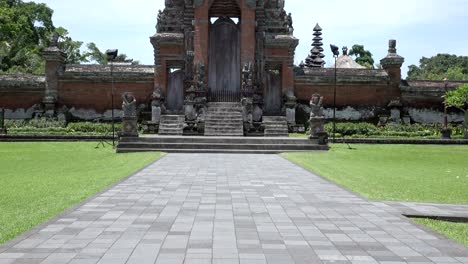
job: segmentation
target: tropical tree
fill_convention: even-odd
[[[349,51],[349,55],[354,56],[356,56],[355,61],[359,64],[367,68],[374,68],[374,62],[373,55],[370,51],[366,50],[365,51],[364,45],[359,45],[357,44],[352,46],[351,50]]]
[[[468,138],[468,83],[458,87],[457,89],[450,91],[446,93],[444,101],[446,106],[449,107],[455,107],[459,109],[464,112],[464,122],[465,134],[465,138]]]
[[[59,27],[54,31],[58,34],[59,38],[59,42],[58,44],[59,48],[67,54],[66,63],[69,64],[79,64],[85,62],[89,62],[85,54],[82,54],[81,49],[83,42],[79,41],[75,41],[69,36],[69,32],[64,28],[63,27]]]
[[[108,64],[107,56],[106,53],[100,50],[95,43],[92,42],[87,44],[88,51],[83,55],[91,61],[102,65]],[[138,65],[140,61],[134,61],[133,59],[129,59],[127,55],[123,53],[121,53],[116,57],[115,62],[125,62],[130,63],[133,65]]]
[[[408,76],[407,79],[410,80],[443,80],[445,77],[449,80],[468,80],[468,56],[459,56],[447,54],[438,54],[430,58],[425,57],[421,58],[419,66],[413,65],[409,66]]]
[[[55,30],[52,20],[53,11],[43,3],[25,2],[18,0],[0,0],[0,55],[1,61],[0,68],[0,72],[14,72],[37,73],[43,72],[43,60],[41,60],[41,51],[48,45],[50,33]]]

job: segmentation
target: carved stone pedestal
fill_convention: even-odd
[[[441,132],[441,138],[444,139],[451,139],[452,130],[450,129],[442,129]]]
[[[309,138],[312,140],[313,139],[318,140],[319,145],[326,145],[328,142],[328,135],[325,131],[324,129],[325,119],[324,117],[317,117],[313,118],[310,118],[309,121],[311,134]]]
[[[137,117],[123,117],[122,120],[122,131],[121,136],[126,137],[138,137],[138,130]]]

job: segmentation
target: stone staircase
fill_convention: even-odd
[[[117,153],[158,151],[169,153],[222,153],[243,154],[247,153],[258,154],[275,154],[285,152],[296,152],[321,151],[329,149],[327,145],[318,145],[318,141],[314,140],[294,138],[276,138],[254,137],[229,137],[179,136],[149,136],[136,138],[128,137],[121,138],[117,147]]]
[[[264,136],[267,137],[288,137],[288,126],[287,122],[286,117],[280,116],[264,116],[263,119],[263,123],[265,128],[264,132]]]
[[[226,102],[218,103],[211,102],[213,103],[208,103],[207,111],[205,121],[205,136],[225,136],[223,137],[232,136],[244,136],[243,127],[242,109],[240,103],[230,103]]]
[[[161,135],[183,135],[183,131],[185,119],[185,116],[181,115],[163,115],[161,117],[158,134]]]

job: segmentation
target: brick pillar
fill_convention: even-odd
[[[55,109],[58,99],[58,80],[59,76],[63,73],[65,67],[66,53],[62,52],[58,47],[58,35],[55,35],[51,42],[50,46],[44,50],[43,55],[45,62],[45,69],[46,85],[44,95],[43,102],[45,109],[47,115],[55,115]]]
[[[389,40],[389,48],[388,55],[380,61],[382,67],[388,74],[390,79],[389,88],[387,92],[387,97],[392,98],[401,97],[400,85],[401,81],[401,67],[404,62],[404,58],[397,54],[396,45],[396,40]]]
[[[294,72],[293,68],[288,61],[282,63],[282,94],[285,94],[286,91],[294,91]]]
[[[247,1],[243,0],[241,2],[242,7],[241,10],[241,65],[250,62],[253,64],[255,63],[256,32],[256,14],[255,9],[250,7],[245,3]]]
[[[208,64],[208,58],[209,36],[209,1],[205,0],[203,4],[195,8],[194,15],[194,26],[195,30],[194,35],[194,63],[196,64],[202,62],[206,67]],[[208,67],[205,68],[208,70]]]

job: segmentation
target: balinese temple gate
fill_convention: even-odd
[[[295,125],[295,115],[296,99],[294,95],[294,54],[298,41],[293,35],[292,16],[284,11],[284,0],[166,0],[165,9],[158,14],[157,33],[150,39],[154,47],[155,67],[155,85],[152,100],[152,121],[159,124],[159,133],[179,135],[184,134],[218,136],[242,136],[246,135],[287,136],[288,128]]]

